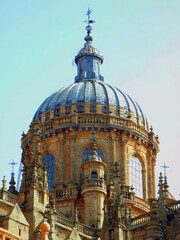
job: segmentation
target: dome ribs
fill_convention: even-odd
[[[144,125],[145,120],[144,115],[138,103],[135,101],[136,105],[137,105],[139,110],[141,114],[142,121],[143,127],[145,124]]]
[[[129,117],[130,109],[129,103],[127,99],[126,94],[122,92],[122,91],[117,88],[116,88],[118,92],[119,90],[119,92],[124,98],[126,105],[124,103],[123,109],[124,107],[124,115],[127,119]]]
[[[66,98],[65,105],[70,105],[72,102],[71,94],[75,84],[72,84],[68,89],[67,95]]]
[[[137,114],[134,116],[136,120],[136,124],[138,121],[138,114],[139,116],[138,110],[135,103],[132,99],[128,94],[126,94],[130,100],[134,107],[134,109],[135,111],[133,112]]]
[[[108,85],[112,90],[114,94],[115,98],[115,103],[117,103],[113,105],[115,105],[115,107],[114,111],[115,115],[120,116],[119,108],[120,106],[119,100],[117,95],[116,90],[115,88],[109,85]]]
[[[72,90],[71,93],[71,102],[72,104],[76,104],[77,102],[77,98],[79,90],[79,85],[77,84],[72,84],[74,85]]]
[[[50,97],[46,99],[43,106],[42,107],[42,112],[48,112],[46,111],[50,110],[50,106],[49,105],[52,99],[55,95],[57,93],[53,93]]]
[[[86,113],[109,114],[114,113],[118,117],[123,117],[133,121],[137,124],[142,126],[148,130],[148,125],[147,120],[137,102],[132,99],[129,95],[123,92],[117,88],[104,83],[104,82],[93,79],[88,80],[84,80],[80,82],[75,83],[61,89],[56,93],[54,93],[43,102],[38,109],[34,116],[33,121],[34,121],[36,117],[41,117],[42,113],[46,112],[51,115],[50,119],[54,116],[48,110],[54,109],[61,112],[56,116],[61,116],[66,115],[73,114],[77,108],[78,113]],[[46,121],[50,118],[48,117],[44,120]]]

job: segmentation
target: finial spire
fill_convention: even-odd
[[[90,16],[93,11],[94,10],[91,10],[88,6],[88,10],[86,14],[87,16],[87,20],[83,22],[86,22],[88,24],[85,29],[87,30],[87,36],[85,37],[85,41],[87,42],[91,41],[90,42],[94,39],[90,36],[90,34],[92,30],[92,28],[90,24],[92,24],[96,22],[90,18]]]
[[[163,190],[163,177],[161,172],[160,171],[159,182],[158,186],[159,188],[158,192],[159,196],[159,205],[162,206],[164,205],[164,201]]]
[[[18,163],[13,162],[15,161],[13,159],[11,163],[9,163],[12,167],[11,177],[12,176],[14,176],[14,166]]]
[[[92,30],[92,28],[90,24],[96,23],[95,22],[95,21],[91,19],[90,20],[90,16],[93,11],[94,10],[91,10],[88,6],[88,10],[86,14],[88,18],[86,21],[83,21],[89,24],[86,26],[87,34],[89,36]]]
[[[4,176],[2,181],[3,185],[2,190],[7,190],[6,185],[7,180],[5,178],[5,176]]]
[[[166,174],[166,169],[170,167],[168,166],[164,163],[164,164],[165,165],[161,166],[164,170],[164,177],[163,175],[164,179],[165,181],[167,177]]]

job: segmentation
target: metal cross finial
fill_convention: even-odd
[[[164,180],[167,178],[166,173],[166,169],[170,167],[168,166],[164,163],[164,164],[165,165],[161,166],[164,170]]]
[[[15,161],[13,159],[11,163],[9,163],[12,167],[11,177],[12,176],[14,176],[14,166],[18,163],[13,162]]]
[[[89,24],[86,26],[86,29],[89,37],[90,32],[91,34],[92,29],[93,28],[89,25],[95,23],[95,21],[90,19],[90,16],[93,11],[94,10],[91,10],[88,6],[88,10],[86,14],[88,18],[86,21],[83,21]]]

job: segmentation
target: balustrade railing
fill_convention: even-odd
[[[75,115],[61,116],[59,117],[43,123],[42,125],[41,123],[41,128],[42,134],[47,131],[49,130],[49,131],[57,128],[61,128],[73,125],[80,125],[85,127],[91,125],[97,126],[98,127],[102,127],[115,126],[118,128],[130,129],[131,131],[140,135],[145,139],[148,140],[148,133],[144,127],[140,125],[137,124],[131,120],[126,119],[119,117],[111,115],[109,115],[97,114],[93,116],[92,114],[73,114]],[[24,136],[22,140],[23,146],[27,144],[30,140],[30,135],[28,134]],[[153,143],[157,149],[158,147],[158,142],[155,137],[151,139],[152,145]]]
[[[13,204],[16,204],[17,200],[17,197],[9,195],[8,196],[7,201]]]
[[[7,191],[0,190],[0,199],[1,199],[8,202],[12,204],[16,204],[17,202],[17,196],[13,194],[12,194]]]
[[[12,233],[11,232],[0,227],[0,239],[4,240],[2,239],[9,240],[25,240],[23,238]]]
[[[79,232],[89,236],[94,237],[96,236],[96,230],[93,228],[87,226],[80,223],[79,223],[77,227],[77,229]]]
[[[106,189],[106,186],[104,180],[98,179],[86,179],[84,182],[84,188],[95,187]]]
[[[172,208],[172,210],[176,210],[180,209],[180,199],[179,201],[175,201],[167,204],[167,209],[168,207],[170,212]]]
[[[144,224],[148,224],[149,220],[150,222],[150,216],[148,214],[145,214],[141,215],[131,219],[131,227],[133,228],[144,225]]]
[[[59,117],[57,118],[58,120],[58,124],[63,126],[64,125],[70,124],[72,123],[84,125],[88,125],[93,124],[97,125],[104,126],[112,124],[113,125],[118,125],[127,128],[131,128],[133,131],[138,133],[142,135],[143,137],[148,138],[148,134],[146,130],[141,126],[129,120],[114,116],[106,116],[98,115],[94,116],[90,115],[86,114],[88,115],[75,115]],[[53,124],[54,119],[52,122],[46,122],[41,126],[41,130],[44,131],[48,130],[53,128],[54,122]]]
[[[147,212],[148,211],[150,210],[150,203],[141,198],[140,198],[136,196],[135,195],[135,199],[134,199],[137,205],[145,208]]]
[[[76,227],[78,232],[89,236],[94,237],[96,236],[96,230],[94,228],[90,227],[87,226],[79,222],[77,222],[73,219],[68,218],[65,216],[61,214],[56,213],[55,217],[55,221],[59,224],[61,224],[72,229],[75,225],[76,223]]]
[[[73,189],[64,189],[56,191],[56,197],[57,199],[70,197],[73,196]]]

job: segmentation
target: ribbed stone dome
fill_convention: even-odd
[[[84,105],[89,102],[90,106],[90,113],[96,113],[96,104],[101,104],[101,109],[103,114],[109,114],[109,106],[114,106],[114,114],[118,116],[120,115],[119,111],[120,107],[124,113],[124,117],[128,119],[131,112],[133,112],[135,121],[138,122],[138,118],[141,117],[141,123],[144,127],[147,126],[147,122],[146,118],[137,102],[133,100],[129,95],[123,92],[117,88],[104,83],[104,82],[96,80],[86,80],[79,82],[63,88],[49,96],[40,106],[36,112],[33,121],[36,117],[40,118],[43,112],[47,112],[52,109],[59,110],[62,106],[66,106],[66,110],[65,114],[69,114],[70,112],[71,105],[75,104],[77,107],[77,113],[84,113]]]

